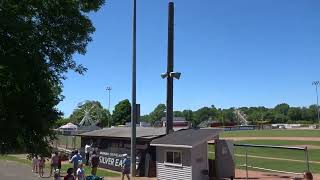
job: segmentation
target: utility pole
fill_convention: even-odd
[[[174,4],[173,2],[169,2],[168,9],[168,40],[167,61],[167,72],[162,74],[161,75],[162,78],[167,78],[167,89],[166,110],[166,134],[170,134],[173,130],[173,82],[174,78],[179,79],[181,74],[182,73],[176,72],[174,72]]]
[[[168,73],[173,72],[174,66],[174,4],[173,2],[169,2],[168,23],[168,42],[167,67],[167,71]],[[170,74],[167,78],[167,96],[166,105],[167,103],[166,119],[167,123],[166,124],[166,134],[172,133],[170,132],[173,131],[173,77],[170,77]]]
[[[131,118],[131,176],[134,177],[136,176],[136,116],[137,118],[136,113],[136,0],[133,0],[133,44],[133,49],[132,54],[133,52],[132,59],[132,99]]]
[[[317,101],[317,113],[318,117],[317,115],[318,119],[318,123],[320,124],[319,111],[318,95],[318,91],[317,88],[320,83],[319,81],[314,81],[313,80],[312,85],[315,85],[316,89]]]
[[[110,127],[111,111],[110,108],[110,94],[112,89],[109,85],[106,89],[108,92],[109,90],[109,97],[108,108],[109,114],[108,123],[108,127]]]

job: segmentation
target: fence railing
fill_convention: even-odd
[[[81,138],[77,136],[71,135],[56,135],[57,137],[53,142],[53,147],[56,148],[73,149],[79,149],[81,146]]]
[[[246,178],[249,179],[248,168],[253,169],[263,170],[264,171],[268,171],[280,173],[293,174],[298,175],[302,174],[302,172],[298,173],[299,172],[291,172],[282,170],[278,170],[269,168],[254,166],[249,165],[248,160],[250,156],[248,154],[248,148],[261,148],[280,149],[285,150],[302,151],[304,152],[305,160],[305,171],[310,171],[309,158],[308,148],[306,147],[299,147],[281,146],[263,145],[245,144],[234,144],[234,146],[239,147],[244,147],[245,149],[245,164],[240,165],[241,167],[245,167],[246,173]],[[255,156],[258,157],[260,156]],[[276,159],[278,158],[273,158]]]

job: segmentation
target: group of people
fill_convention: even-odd
[[[64,180],[85,180],[86,178],[85,171],[83,167],[83,159],[78,150],[74,150],[69,162],[73,164],[73,168],[69,168],[67,171],[67,175],[64,178]],[[55,152],[52,156],[50,160],[50,178],[52,175],[52,173],[54,173],[53,178],[54,176],[54,180],[61,180],[60,174],[62,157],[61,156],[58,152]],[[40,159],[36,154],[32,159],[32,167],[33,167],[32,171],[35,173],[39,173],[39,177],[43,177],[44,173],[45,164],[46,160],[44,156],[40,156]],[[91,162],[90,164],[92,169],[90,173],[94,176],[96,176],[98,165],[99,167],[99,155],[98,157],[95,151],[93,151],[91,157]]]
[[[38,159],[38,157],[36,154],[32,159],[32,167],[33,167],[32,171],[39,174],[39,177],[43,177],[44,173],[45,164],[46,160],[44,156],[41,155]],[[61,158],[57,151],[52,156],[50,160],[50,176],[52,176],[52,175],[53,169],[56,175],[56,170],[60,170],[61,168]]]
[[[39,156],[35,155],[32,160],[32,164],[33,170],[32,170],[34,173],[38,173],[39,175],[39,177],[43,177],[45,165],[45,160],[44,156],[37,157]]]
[[[70,160],[71,163],[73,163],[73,169],[74,177],[75,175],[78,179],[79,180],[85,180],[86,174],[85,176],[85,172],[83,168],[83,159],[78,150],[75,150],[73,155]],[[99,167],[99,157],[96,152],[97,151],[92,151],[92,154],[90,158],[91,174],[91,175],[96,176],[98,165]],[[87,158],[86,160],[86,165],[89,160]]]

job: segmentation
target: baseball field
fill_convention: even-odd
[[[234,144],[245,144],[268,145],[280,146],[301,147],[308,147],[308,152],[310,171],[317,174],[320,174],[320,130],[255,130],[253,131],[230,131],[224,132],[221,136],[222,139],[227,139],[234,140]],[[236,164],[238,168],[245,163],[245,154],[247,149],[248,157],[248,165],[268,169],[297,173],[301,173],[307,169],[305,152],[297,150],[277,149],[250,147],[239,147],[235,146],[234,155],[235,153]],[[209,145],[210,158],[214,158],[214,145]]]

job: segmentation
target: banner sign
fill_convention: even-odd
[[[100,162],[99,166],[103,168],[109,169],[122,172],[122,167],[124,166],[123,162],[125,158],[123,154],[108,152],[102,152],[102,150],[99,154],[99,158]],[[136,156],[136,166],[138,166],[139,160],[138,156],[137,158]]]

